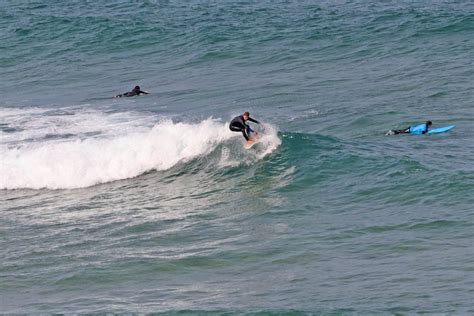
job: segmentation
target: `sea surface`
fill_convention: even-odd
[[[458,0],[372,1],[353,0],[291,1],[90,1],[2,0],[0,10],[0,314],[107,313],[232,314],[359,314],[474,314],[474,2]],[[261,143],[245,151],[242,135],[228,131],[229,120],[245,111],[264,124],[252,126],[260,132]],[[434,127],[456,124],[454,129],[444,134],[384,136],[388,129],[398,129],[431,120]],[[150,95],[117,99],[113,96],[130,90],[137,84]]]

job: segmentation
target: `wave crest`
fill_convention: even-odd
[[[236,138],[241,134],[230,132],[225,123],[210,118],[195,124],[187,123],[175,123],[170,120],[164,120],[150,128],[114,136],[98,137],[82,139],[73,138],[61,139],[54,142],[48,141],[24,143],[14,148],[6,146],[0,147],[1,154],[0,173],[0,189],[17,189],[22,188],[39,189],[44,188],[57,189],[80,188],[117,180],[132,178],[151,170],[166,170],[181,162],[187,162],[199,156],[206,155],[216,149],[218,145]],[[274,128],[270,128],[271,134],[265,132],[262,138],[262,146],[260,150],[252,152],[256,161],[276,149],[280,143]]]

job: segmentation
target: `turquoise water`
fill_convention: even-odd
[[[474,5],[468,1],[262,1],[186,2],[148,1],[133,4],[122,0],[110,2],[3,1],[0,5],[0,85],[3,91],[0,106],[0,313],[91,313],[260,314],[313,313],[332,314],[402,314],[423,313],[472,314],[474,229],[474,107]],[[249,151],[243,149],[243,138],[226,127],[230,119],[246,110],[263,123],[261,142]],[[449,133],[426,136],[384,136],[387,129],[399,129],[431,119],[434,127],[457,125]],[[130,90],[137,83],[151,95],[113,100],[114,95]]]

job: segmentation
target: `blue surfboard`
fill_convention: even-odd
[[[456,126],[454,125],[449,125],[451,126],[442,127],[438,128],[430,129],[427,134],[434,134],[446,132],[450,130]]]

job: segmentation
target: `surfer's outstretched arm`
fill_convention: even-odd
[[[262,124],[260,122],[256,120],[249,117],[248,120],[255,123],[260,124]]]

